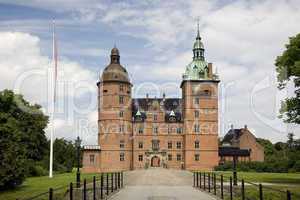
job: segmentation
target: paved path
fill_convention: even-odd
[[[117,193],[113,195],[111,199],[116,200],[211,200],[216,199],[211,196],[192,187],[193,181],[192,173],[187,171],[157,168],[151,168],[151,169],[126,172],[124,178],[125,187]]]

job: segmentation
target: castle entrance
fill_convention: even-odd
[[[160,158],[157,156],[153,156],[151,160],[151,167],[160,167]]]

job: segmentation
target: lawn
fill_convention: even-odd
[[[52,187],[53,189],[62,187],[66,187],[67,188],[70,182],[71,182],[75,183],[76,179],[76,172],[71,173],[55,174],[51,180],[48,176],[36,177],[30,177],[26,179],[22,185],[15,189],[2,192],[0,192],[0,199],[7,200],[12,200],[29,198],[41,193],[49,191],[49,187]],[[92,181],[92,179],[95,174],[82,174],[81,178],[84,179],[85,177],[88,181]]]

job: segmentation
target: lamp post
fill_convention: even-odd
[[[234,155],[233,158],[233,185],[235,185],[236,187],[237,183],[237,158],[238,160],[237,155]]]
[[[78,136],[75,142],[75,145],[77,149],[77,167],[76,180],[76,184],[77,188],[80,188],[80,155],[81,141],[79,137],[80,136]]]

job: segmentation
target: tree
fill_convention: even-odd
[[[54,147],[54,170],[60,171],[63,172],[71,172],[76,162],[76,148],[74,144],[73,143],[62,138],[63,139],[57,139],[55,140],[53,145]]]
[[[281,56],[278,56],[275,63],[276,67],[277,75],[277,79],[279,83],[278,88],[281,89],[285,88],[287,83],[291,80],[293,81],[295,89],[295,95],[291,97],[285,99],[282,103],[280,111],[281,115],[280,116],[285,122],[292,123],[300,124],[300,34],[295,35],[297,36],[289,38],[289,44],[286,45],[286,49]]]
[[[47,149],[47,139],[44,130],[46,128],[48,121],[48,117],[44,115],[40,109],[42,107],[38,105],[32,105],[24,99],[22,95],[18,95],[9,90],[0,91],[0,161],[1,159],[0,168],[0,189],[12,187],[21,184],[28,172],[30,162],[42,160]]]

